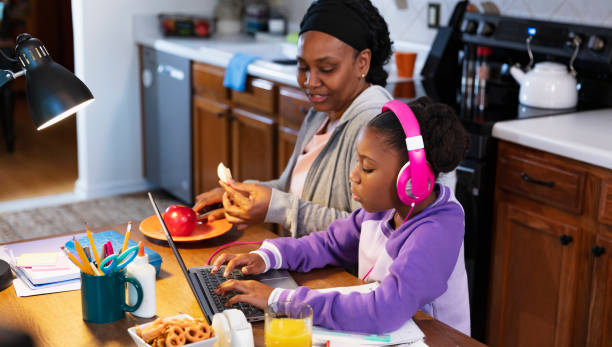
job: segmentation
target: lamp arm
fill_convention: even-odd
[[[17,78],[25,74],[25,69],[21,70],[22,71],[15,72],[8,70],[1,70],[0,68],[0,87],[1,87],[8,82]]]
[[[7,61],[12,63],[16,63],[18,62],[17,59],[8,57],[3,51],[3,50],[0,49],[0,55]]]

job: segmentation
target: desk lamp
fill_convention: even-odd
[[[18,63],[22,70],[16,73],[9,70],[0,70],[0,86],[24,74],[26,78],[26,90],[27,102],[30,115],[38,130],[41,130],[60,121],[73,114],[93,101],[93,95],[83,82],[68,70],[53,61],[45,46],[37,39],[26,33],[17,36],[17,44],[15,49],[16,55],[15,59],[8,57],[0,51],[2,57],[12,63]]]
[[[17,36],[16,55],[16,59],[8,57],[0,49],[0,55],[9,62],[14,64],[18,62],[22,70],[16,73],[10,70],[0,70],[0,86],[24,74],[26,78],[26,94],[29,113],[38,131],[56,123],[80,110],[94,100],[93,95],[83,82],[72,73],[52,60],[48,51],[40,41],[25,33]],[[0,291],[9,286],[13,280],[8,264],[0,259]]]

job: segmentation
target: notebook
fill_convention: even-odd
[[[213,275],[209,274],[213,266],[204,266],[194,267],[187,269],[183,260],[176,247],[151,193],[147,193],[170,246],[193,293],[204,315],[211,324],[213,315],[227,309],[224,305],[228,298],[217,295],[213,292],[221,282],[233,278],[243,280],[251,279],[260,281],[272,287],[279,288],[292,289],[297,288],[297,284],[286,270],[272,270],[263,274],[251,276],[243,274],[236,268],[228,278],[222,278],[222,270]],[[245,314],[247,321],[252,322],[264,320],[264,312],[250,304],[240,303],[228,308],[235,308],[240,310]]]

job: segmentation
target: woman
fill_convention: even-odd
[[[391,56],[391,44],[387,24],[370,1],[356,0],[318,0],[310,6],[301,23],[298,45],[298,65],[297,82],[313,104],[300,128],[294,151],[287,166],[279,179],[266,182],[231,183],[223,187],[232,194],[224,194],[224,188],[217,188],[198,196],[194,209],[198,212],[222,200],[224,207],[209,214],[208,220],[220,219],[224,213],[228,221],[242,226],[264,222],[279,223],[295,237],[302,236],[314,231],[323,230],[334,220],[346,217],[360,205],[351,199],[350,183],[347,178],[357,162],[356,149],[358,134],[371,118],[378,114],[382,105],[392,97],[384,88],[388,74],[382,69]]]

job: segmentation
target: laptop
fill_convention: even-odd
[[[230,279],[247,280],[256,280],[275,288],[296,289],[298,285],[286,270],[271,270],[263,274],[255,275],[245,275],[238,269],[234,269],[228,278],[223,278],[224,267],[213,276],[210,272],[213,266],[204,266],[194,267],[187,269],[183,260],[175,245],[171,236],[155,202],[149,191],[148,195],[168,242],[206,319],[211,323],[214,314],[219,313],[228,308],[235,308],[240,310],[245,314],[247,321],[252,322],[264,320],[264,312],[254,306],[244,303],[239,303],[229,307],[223,306],[231,296],[222,297],[214,293],[214,291],[220,283]]]

